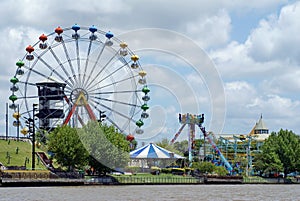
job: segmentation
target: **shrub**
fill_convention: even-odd
[[[150,173],[154,175],[159,175],[161,171],[161,168],[154,166],[151,167],[151,172]]]
[[[224,176],[228,174],[228,173],[227,169],[223,166],[215,166],[214,170],[214,174],[215,173],[220,176]]]
[[[162,167],[161,172],[166,174],[170,174],[172,169],[170,168],[163,168]]]
[[[193,175],[194,173],[194,168],[186,167],[184,169],[186,174],[190,174]]]
[[[129,166],[125,168],[126,172],[137,173],[141,168],[137,166]]]

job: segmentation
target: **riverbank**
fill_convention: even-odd
[[[24,179],[14,178],[1,178],[0,183],[1,187],[25,187],[35,186],[33,187],[42,186],[73,186],[96,185],[195,185],[230,184],[240,185],[247,184],[300,184],[300,181],[288,179],[279,178],[272,178],[250,177],[242,178],[244,177],[229,177],[231,176],[223,177],[193,177],[167,176],[162,177],[132,176],[117,176],[107,175],[109,176],[95,177],[90,177],[82,179],[55,178],[49,178],[45,179],[39,178]]]
[[[21,179],[23,180],[17,179],[2,179],[0,182],[0,186],[3,187],[33,187],[52,186],[80,186],[85,184],[85,180],[83,179]]]

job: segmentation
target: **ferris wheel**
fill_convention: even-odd
[[[14,116],[25,120],[34,118],[37,116],[39,120],[35,127],[48,132],[60,125],[69,125],[73,127],[81,127],[91,120],[105,121],[106,123],[114,125],[120,132],[143,134],[142,128],[144,121],[150,115],[146,112],[149,108],[147,103],[150,99],[149,94],[150,90],[147,86],[146,77],[146,73],[142,68],[139,61],[139,56],[130,50],[125,42],[115,37],[112,32],[99,30],[96,26],[82,27],[76,24],[71,27],[65,28],[58,27],[51,33],[47,35],[43,34],[39,36],[39,40],[34,44],[26,47],[26,53],[24,57],[16,62],[17,69],[10,81],[12,85],[10,89],[12,93],[9,98],[12,102],[9,107],[15,111]],[[37,114],[33,113],[35,104],[38,104]],[[26,135],[26,129],[22,128],[21,132]]]

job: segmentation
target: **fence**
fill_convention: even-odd
[[[196,184],[203,183],[203,178],[185,177],[143,177],[137,177],[123,176],[119,176],[114,178],[118,179],[117,180],[119,184]]]
[[[254,183],[261,184],[278,184],[289,183],[300,184],[300,178],[279,178],[281,177],[275,178],[270,178],[254,177],[244,177],[244,179],[243,179],[245,184],[256,184]]]

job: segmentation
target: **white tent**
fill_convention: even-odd
[[[130,157],[131,159],[130,166],[138,166],[143,168],[149,168],[152,166],[160,166],[164,167],[169,163],[178,159],[182,159],[186,158],[179,155],[165,149],[156,145],[156,144],[151,143],[149,144],[137,149],[130,152]]]
[[[130,152],[130,158],[133,159],[181,159],[186,158],[179,155],[167,150],[156,145],[156,144],[151,143],[149,144],[144,146],[138,149],[134,150]]]

